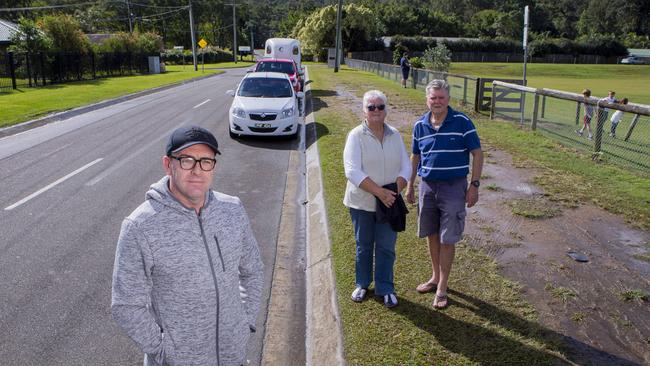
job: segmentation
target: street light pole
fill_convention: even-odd
[[[338,0],[337,15],[336,25],[335,58],[335,62],[334,71],[335,73],[339,71],[340,60],[341,36],[341,20],[342,4],[342,0]]]
[[[193,17],[192,4],[191,0],[189,0],[189,14],[191,33],[192,52],[193,58],[194,71],[198,71],[197,63],[196,48],[196,44],[194,26]]]
[[[527,54],[528,56],[527,47],[528,33],[529,11],[529,7],[525,5],[524,12],[524,19],[523,40],[522,42],[524,54],[523,73],[523,85],[526,86],[527,84],[526,76],[527,66]],[[524,115],[525,105],[525,92],[522,91],[521,104],[521,115],[520,124],[524,125],[524,121],[525,113]]]
[[[233,5],[232,3],[233,9],[233,53],[235,65],[237,62],[237,36],[236,15],[236,5],[235,0],[233,0]]]

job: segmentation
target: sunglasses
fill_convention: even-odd
[[[370,104],[372,105],[368,105],[367,108],[370,111],[375,111],[375,109],[379,109],[377,110],[382,111],[385,109],[385,105],[384,104],[378,105],[377,106]]]

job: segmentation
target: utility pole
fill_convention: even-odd
[[[253,30],[254,23],[252,21],[250,24],[249,22],[250,30],[250,36],[251,36],[250,40],[251,53],[252,57],[252,61],[255,61],[254,45]]]
[[[340,62],[340,48],[342,43],[341,40],[341,22],[342,4],[342,0],[338,0],[337,16],[336,21],[336,30],[335,53],[335,62],[334,71],[336,74],[339,70]]]
[[[237,36],[236,15],[236,5],[235,0],[233,0],[233,5],[232,3],[233,11],[233,54],[235,65],[237,62]]]
[[[129,27],[129,32],[131,33],[133,32],[132,25],[132,17],[131,13],[129,0],[125,0],[125,1],[127,8],[127,12]]]
[[[196,44],[194,27],[193,16],[192,5],[191,0],[189,0],[189,14],[191,33],[192,52],[193,58],[194,71],[198,71],[197,63],[196,48]]]

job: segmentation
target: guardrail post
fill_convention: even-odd
[[[545,111],[546,99],[546,95],[543,95],[542,98],[542,103],[541,118],[545,118]]]
[[[416,81],[417,75],[417,69],[413,68],[411,68],[412,81],[412,85],[413,89],[416,89],[417,87],[417,79]]]
[[[597,114],[597,124],[594,139],[594,152],[597,153],[601,151],[602,137],[605,120],[606,117],[605,117],[603,108],[598,107]]]
[[[531,127],[533,131],[536,130],[538,115],[539,99],[539,95],[537,94],[535,94],[534,103],[534,107],[532,121]]]
[[[627,142],[631,136],[632,132],[636,125],[638,121],[640,116],[639,114],[635,114],[632,121],[625,138],[623,140]]]
[[[576,112],[576,116],[575,121],[576,126],[578,126],[580,122],[580,116],[581,106],[581,102],[577,102]]]

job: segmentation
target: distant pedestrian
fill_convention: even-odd
[[[609,136],[613,137],[614,139],[616,136],[616,130],[619,123],[622,118],[624,112],[620,110],[615,111],[612,116],[610,121],[611,123],[610,132]],[[618,102],[623,105],[627,105],[628,103],[628,98],[624,98]]]
[[[403,88],[407,88],[406,83],[408,79],[410,71],[411,66],[410,62],[408,58],[409,55],[408,52],[404,52],[402,57],[400,60],[400,65],[402,73],[402,82]]]
[[[419,194],[418,237],[426,237],[431,261],[432,275],[427,281],[417,286],[416,290],[421,293],[436,292],[432,306],[437,310],[448,306],[447,291],[448,282],[455,254],[455,244],[461,240],[465,225],[466,207],[472,207],[478,202],[480,181],[483,164],[483,155],[479,137],[472,121],[464,114],[449,107],[450,96],[448,83],[443,80],[432,80],[426,87],[426,100],[429,111],[416,121],[413,130],[411,162],[412,173],[407,186],[406,196],[408,202],[415,203],[414,185],[416,174],[420,176]],[[466,177],[471,171],[470,185]],[[470,165],[470,154],[472,158]]]
[[[381,91],[372,90],[365,93],[363,99],[363,112],[366,120],[349,132],[343,153],[345,174],[347,179],[347,184],[343,202],[349,209],[353,225],[356,244],[355,273],[355,288],[351,296],[353,301],[361,302],[365,299],[369,286],[373,280],[373,257],[374,268],[375,295],[382,297],[385,306],[390,308],[398,305],[394,287],[393,270],[395,259],[395,246],[397,232],[390,222],[384,222],[378,218],[380,204],[388,208],[399,208],[400,200],[405,211],[406,207],[399,193],[404,189],[411,174],[411,167],[402,137],[398,130],[385,123],[387,111],[387,98]]]
[[[582,92],[584,103],[583,102],[584,107],[583,126],[579,130],[575,130],[578,135],[582,136],[585,129],[587,130],[588,134],[588,139],[592,140],[592,134],[590,126],[591,121],[593,117],[595,110],[595,106],[588,103],[589,99],[591,95],[591,89],[584,89]]]
[[[243,365],[250,333],[254,331],[263,282],[263,268],[257,243],[253,235],[248,217],[239,198],[210,190],[217,161],[215,157],[220,153],[216,139],[208,130],[195,126],[178,128],[171,134],[162,164],[167,175],[149,188],[145,201],[123,221],[114,263],[111,311],[116,322],[144,353],[144,365]]]

